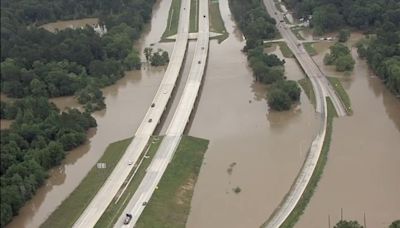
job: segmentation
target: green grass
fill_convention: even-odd
[[[209,141],[202,139],[187,136],[183,136],[173,159],[167,168],[167,169],[151,199],[144,210],[135,227],[139,228],[146,227],[175,227],[173,228],[185,227],[186,222],[190,211],[190,204],[194,188],[202,163],[204,154],[208,146]]]
[[[172,35],[177,34],[178,25],[179,21],[179,15],[181,3],[181,0],[172,0],[171,6],[169,12],[166,29],[163,34],[162,36],[162,40],[167,40],[167,36],[168,37]]]
[[[43,228],[66,227],[71,227],[98,191],[117,164],[127,147],[131,141],[131,138],[113,143],[109,145],[103,155],[98,162],[106,163],[106,169],[99,169],[95,166],[93,167],[79,185],[62,203],[41,226]]]
[[[152,159],[157,151],[158,148],[161,143],[160,137],[152,137],[150,141],[151,143],[147,155],[150,158],[145,158],[140,166],[137,171],[135,175],[118,201],[117,202],[117,197],[114,198],[100,218],[98,222],[96,223],[95,227],[103,228],[106,227],[113,227],[119,217],[129,202],[130,199],[133,195],[140,184],[146,173],[146,170],[150,164]],[[131,176],[133,172],[132,172],[127,179]]]
[[[342,85],[339,79],[337,78],[331,77],[327,77],[333,87],[340,98],[342,102],[345,107],[347,114],[351,115],[353,112],[351,105],[351,103],[350,98],[345,90]]]
[[[314,46],[314,43],[304,43],[304,47],[309,54],[310,56],[314,56],[318,54],[318,53]]]
[[[305,40],[303,36],[301,35],[299,31],[300,31],[303,29],[299,27],[292,27],[291,30],[299,40]]]
[[[303,213],[308,204],[311,199],[321,177],[328,158],[328,154],[330,146],[331,141],[332,131],[333,118],[337,116],[336,111],[330,99],[331,98],[327,98],[327,105],[328,114],[326,134],[325,137],[321,153],[318,161],[311,178],[303,194],[293,210],[288,217],[280,227],[281,228],[292,228],[296,224],[300,217]]]
[[[285,58],[294,58],[294,56],[292,52],[288,46],[287,46],[286,42],[278,42],[278,44],[280,47],[280,49],[282,53]]]
[[[310,101],[314,106],[314,108],[316,104],[316,100],[312,84],[309,78],[307,77],[300,80],[298,80],[299,85],[300,84],[304,91]]]
[[[189,32],[192,33],[198,32],[198,26],[199,8],[199,0],[191,0],[190,15],[190,19]]]
[[[221,35],[217,37],[216,37],[220,43],[221,42],[227,38],[228,38],[229,34],[226,30],[220,11],[219,6],[219,2],[214,0],[210,0],[212,1],[209,1],[209,7],[210,27],[210,31],[213,32],[220,33]]]

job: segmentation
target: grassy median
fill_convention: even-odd
[[[282,53],[285,58],[294,58],[294,54],[293,53],[287,45],[287,43],[285,42],[278,42],[278,44]]]
[[[175,154],[165,173],[152,197],[135,226],[136,228],[149,227],[175,227],[173,228],[185,227],[186,222],[190,211],[190,205],[194,189],[203,159],[204,154],[207,149],[209,141],[208,140],[196,138],[188,136],[184,136],[181,141]]]
[[[314,108],[316,104],[316,100],[314,90],[311,82],[309,78],[307,77],[300,80],[298,80],[299,85],[300,84],[306,95],[310,101],[314,106]]]
[[[91,169],[87,175],[78,186],[62,203],[41,226],[43,228],[66,227],[71,227],[75,221],[76,221],[98,191],[113,170],[131,141],[131,138],[113,143],[109,145],[103,155],[98,162],[101,163],[106,163],[106,169],[99,169],[95,166]]]
[[[348,115],[351,115],[353,112],[351,105],[351,103],[350,98],[345,90],[342,85],[339,79],[334,77],[327,77],[333,87],[340,98],[343,104]]]
[[[162,36],[162,40],[167,40],[167,37],[177,34],[178,25],[179,21],[180,10],[181,4],[181,0],[172,0],[168,18],[167,23],[166,29],[163,34]]]
[[[146,173],[146,170],[150,164],[161,143],[162,137],[157,137],[153,136],[150,141],[151,143],[148,149],[147,154],[148,157],[144,158],[142,163],[138,169],[135,175],[130,182],[126,187],[126,190],[122,193],[121,198],[115,197],[109,205],[98,221],[95,226],[100,228],[113,227],[119,217],[129,202],[130,199],[133,195],[140,184]],[[128,179],[134,174],[132,172],[127,179]]]
[[[222,18],[219,7],[219,1],[217,0],[209,0],[209,13],[210,21],[209,19],[210,27],[210,31],[213,32],[222,34],[214,38],[216,38],[220,42],[221,42],[227,38],[228,38],[229,34],[226,30],[223,19]]]
[[[279,228],[292,228],[296,224],[300,217],[303,213],[308,204],[311,199],[321,177],[328,158],[328,154],[330,146],[332,133],[333,118],[338,116],[337,115],[336,111],[330,98],[326,98],[327,102],[327,109],[328,113],[326,134],[325,137],[321,153],[313,173],[311,178],[307,186],[300,199],[293,210],[284,222]]]
[[[199,0],[191,0],[190,11],[190,20],[189,31],[190,33],[194,33],[198,32],[198,28],[199,12]]]

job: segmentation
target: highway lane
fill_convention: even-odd
[[[172,120],[167,129],[166,134],[157,152],[147,170],[146,174],[141,183],[122,214],[120,216],[114,227],[134,227],[134,226],[151,197],[163,175],[169,163],[172,159],[175,151],[180,141],[182,135],[194,106],[200,87],[204,73],[207,58],[209,42],[209,30],[208,7],[208,1],[200,1],[199,6],[199,28],[198,37],[193,60],[187,81],[180,100],[173,117]],[[127,213],[131,213],[132,218],[129,224],[125,225],[123,223]]]
[[[185,9],[190,9],[190,0],[185,0],[181,2],[180,18],[178,28],[177,38],[174,47],[170,60],[162,81],[156,94],[142,122],[136,132],[132,141],[119,162],[116,166],[111,174],[81,215],[75,223],[73,227],[79,227],[88,228],[94,226],[116,194],[132,170],[134,166],[127,163],[130,161],[135,164],[138,159],[144,150],[162,115],[170,98],[180,71],[185,54],[188,41],[188,35],[190,11]]]

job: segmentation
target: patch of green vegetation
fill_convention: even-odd
[[[162,40],[167,40],[167,36],[168,37],[178,33],[177,32],[178,27],[181,3],[181,0],[172,0],[167,23],[166,29],[163,34],[162,36]]]
[[[287,45],[286,42],[278,42],[278,44],[280,47],[280,49],[282,53],[285,58],[294,58],[294,54],[293,53]]]
[[[212,1],[209,1],[209,7],[210,27],[210,31],[213,32],[220,33],[221,35],[214,38],[218,39],[219,42],[221,42],[227,38],[228,38],[229,34],[226,30],[222,17],[220,13],[219,4],[219,2],[214,0],[210,0]]]
[[[113,170],[131,141],[131,138],[116,142],[109,145],[103,155],[99,160],[98,163],[105,163],[107,168],[99,169],[95,166],[93,167],[79,185],[62,203],[41,226],[42,228],[65,227],[71,227],[81,214],[101,187]]]
[[[283,12],[281,5],[282,4],[278,1],[274,1],[275,6],[278,11]]]
[[[189,31],[190,33],[194,33],[198,32],[198,28],[199,12],[199,0],[191,0],[190,11],[190,18]]]
[[[297,222],[300,217],[303,213],[308,204],[311,199],[321,177],[328,158],[328,154],[330,146],[331,141],[332,131],[333,118],[338,116],[337,115],[336,111],[330,98],[326,98],[327,100],[327,109],[328,113],[327,126],[324,142],[320,156],[311,178],[303,194],[293,210],[284,222],[280,227],[283,228],[292,228]]]
[[[303,28],[296,26],[298,27],[292,27],[291,30],[299,40],[305,40],[304,38],[300,33],[300,32],[302,29]]]
[[[309,78],[307,77],[300,80],[298,80],[298,82],[301,86],[307,96],[310,101],[314,106],[314,108],[316,104],[316,100],[313,87],[311,82]]]
[[[146,170],[150,164],[161,143],[161,137],[152,137],[150,140],[151,143],[147,152],[146,156],[149,156],[146,158],[144,158],[142,163],[136,171],[135,175],[129,183],[125,183],[122,188],[126,187],[125,191],[122,194],[120,198],[116,197],[113,200],[109,205],[96,224],[95,227],[103,228],[108,227],[113,227],[119,217],[129,202],[130,199],[133,195],[137,189],[140,184],[146,173]],[[135,173],[133,169],[127,180]]]
[[[351,115],[353,112],[351,105],[351,103],[350,98],[345,90],[342,85],[339,79],[334,77],[327,77],[333,87],[340,98],[342,102],[345,107],[347,114]]]
[[[310,56],[314,56],[318,54],[318,53],[314,46],[314,43],[305,43],[303,44],[306,51],[308,52]]]
[[[183,136],[172,161],[167,168],[167,169],[151,199],[144,210],[135,227],[175,227],[173,228],[185,227],[186,222],[190,211],[190,204],[194,189],[203,159],[204,154],[207,149],[209,141],[208,140],[196,138],[188,136]]]

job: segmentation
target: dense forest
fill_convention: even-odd
[[[368,33],[372,34],[368,40],[359,44],[359,52],[361,57],[365,57],[371,67],[379,77],[381,77],[386,85],[395,95],[400,96],[400,2],[397,0],[284,0],[294,11],[298,17],[303,17],[308,15],[312,15],[312,25],[316,33],[320,33],[332,31],[348,26],[356,29],[360,29]]]
[[[290,109],[293,103],[299,101],[301,91],[296,82],[285,80],[284,73],[284,60],[280,60],[276,55],[264,53],[264,49],[263,40],[274,38],[279,34],[275,27],[276,21],[268,15],[261,0],[230,0],[230,7],[235,19],[246,38],[246,45],[243,50],[247,53],[248,62],[253,71],[253,74],[256,80],[262,83],[270,85],[268,96],[267,95],[269,107],[274,110],[281,111]]]
[[[25,202],[30,199],[46,177],[46,171],[61,161],[67,152],[83,143],[88,129],[96,126],[96,121],[90,115],[91,111],[104,108],[104,98],[99,88],[113,83],[123,76],[124,70],[140,68],[139,53],[132,48],[134,40],[138,39],[145,23],[151,18],[152,5],[156,0],[43,0],[1,0],[1,92],[11,97],[18,98],[7,102],[1,102],[0,114],[2,119],[14,119],[10,129],[1,131],[1,164],[0,168],[1,192],[1,217],[0,226],[4,227],[18,211]],[[98,17],[101,24],[106,25],[109,32],[101,36],[90,27],[78,29],[67,29],[53,33],[38,27],[42,24],[58,20],[85,18],[83,17]],[[62,112],[48,101],[48,97],[75,95],[80,103],[84,104],[85,112],[72,109]]]

